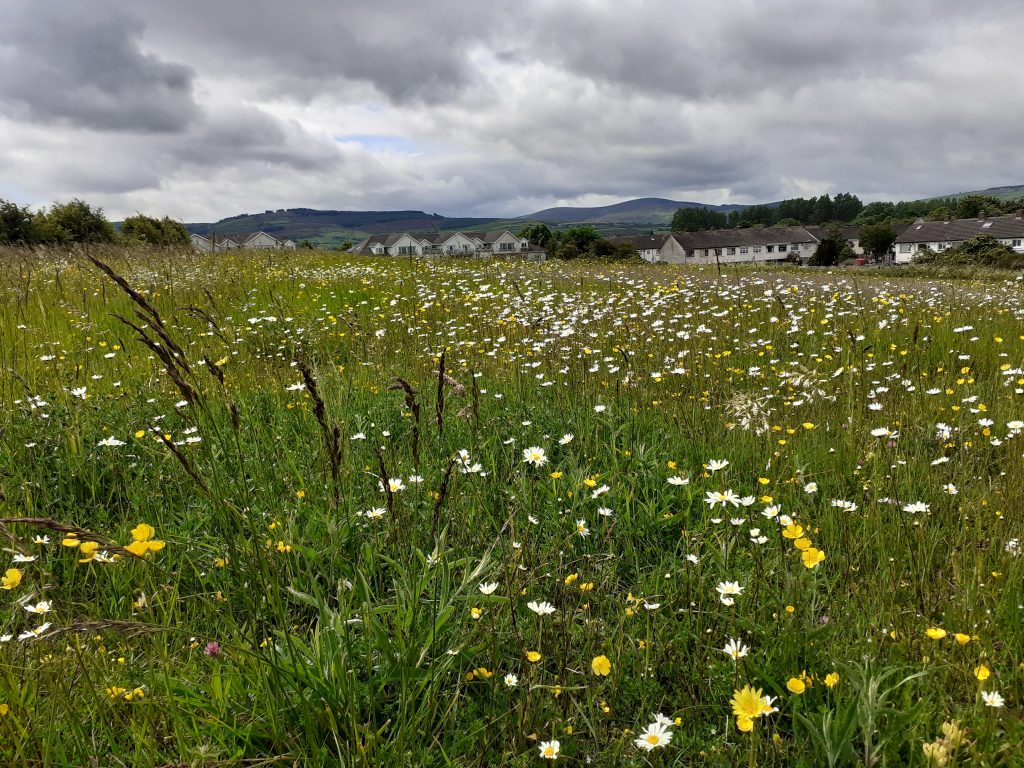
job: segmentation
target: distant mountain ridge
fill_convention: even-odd
[[[725,213],[750,207],[742,204],[714,205],[690,201],[677,201],[661,198],[639,198],[609,205],[593,207],[556,207],[542,210],[518,218],[526,220],[541,221],[545,223],[590,223],[621,224],[628,223],[668,225],[678,208],[702,208]]]

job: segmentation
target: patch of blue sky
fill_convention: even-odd
[[[382,134],[348,134],[346,135],[333,135],[334,140],[339,143],[358,143],[370,152],[390,152],[411,155],[422,153],[425,149],[413,141],[403,136]]]

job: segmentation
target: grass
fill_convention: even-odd
[[[195,254],[111,249],[85,254],[0,252],[0,514],[8,564],[0,647],[0,754],[9,765],[532,765],[547,750],[569,765],[1015,765],[1023,735],[1022,495],[1023,304],[1020,282],[995,274],[961,279],[904,273],[681,267],[368,260],[322,253]]]

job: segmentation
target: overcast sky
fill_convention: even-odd
[[[794,196],[851,191],[866,199],[908,199],[1024,181],[1024,4],[1018,0],[298,0],[0,0],[0,197],[31,205],[78,196],[104,207],[112,219],[136,212],[202,221],[270,208],[417,209],[453,215],[518,215],[555,204],[603,204],[645,195],[709,202],[764,202]]]

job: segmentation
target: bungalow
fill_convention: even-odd
[[[805,227],[771,227],[716,230],[674,233],[674,236],[685,250],[687,263],[728,263],[766,261],[807,261],[814,253],[820,240]]]
[[[238,243],[230,236],[223,235],[219,236],[213,234],[207,236],[191,233],[190,238],[192,248],[199,251],[210,252],[212,251],[219,252],[238,248]]]
[[[614,236],[606,239],[615,244],[627,244],[633,247],[639,256],[650,263],[685,263],[687,254],[684,248],[673,234],[654,234],[656,235]]]
[[[295,242],[286,238],[281,238],[265,232],[261,231],[253,233],[238,233],[227,235],[219,235],[213,234],[206,236],[193,233],[190,237],[191,243],[194,249],[208,252],[212,251],[217,252],[239,248],[252,249],[272,249],[295,250],[297,246]]]
[[[930,249],[938,253],[981,234],[988,234],[1018,252],[1024,252],[1024,210],[1019,210],[1014,214],[989,218],[984,211],[980,212],[977,218],[965,219],[953,219],[941,221],[927,221],[919,219],[904,230],[896,239],[896,263],[909,263],[917,252]]]
[[[358,243],[350,249],[351,253],[363,255],[395,255],[399,256],[440,255],[454,256],[515,255],[535,260],[543,260],[546,256],[545,250],[508,230],[489,231],[464,231],[418,235],[407,233],[394,233],[373,235]]]

